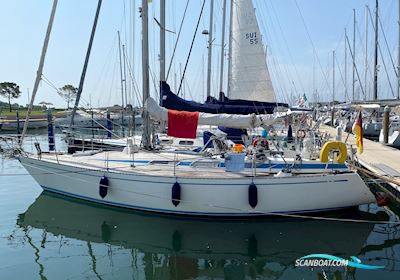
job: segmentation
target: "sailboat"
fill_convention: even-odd
[[[180,215],[192,215],[216,217],[222,216],[231,217],[317,212],[357,206],[375,201],[374,196],[357,173],[347,168],[339,168],[328,163],[344,164],[345,152],[344,144],[331,143],[322,150],[320,159],[314,161],[323,172],[297,172],[296,169],[302,169],[301,164],[307,160],[300,158],[278,172],[272,172],[268,169],[258,170],[256,162],[259,144],[250,143],[248,156],[242,149],[235,152],[222,145],[219,154],[182,154],[160,150],[152,151],[149,114],[157,113],[163,120],[168,119],[169,131],[174,129],[169,115],[181,114],[185,117],[187,112],[179,112],[156,107],[155,113],[149,109],[152,102],[149,96],[147,17],[147,0],[143,0],[142,5],[143,41],[143,104],[148,104],[143,113],[144,129],[142,139],[142,149],[131,147],[127,153],[117,152],[98,152],[80,156],[57,153],[43,153],[31,154],[24,152],[18,158],[22,165],[45,190],[56,193],[102,204],[139,210]],[[191,123],[191,132],[199,124],[223,124],[240,128],[253,127],[266,127],[272,125],[276,119],[273,115],[258,115],[189,113],[197,118],[195,125]],[[340,145],[341,153],[338,157],[328,158],[329,152],[336,145]],[[244,169],[245,156],[251,158],[254,164],[252,168]],[[251,3],[251,1],[239,0],[234,3]],[[247,17],[253,13],[238,13]],[[271,163],[273,159],[266,157],[265,161]],[[281,156],[280,160],[286,163],[286,159]],[[225,163],[225,168],[220,166],[221,161]],[[312,158],[307,163],[313,164]],[[191,122],[190,118],[184,120]]]

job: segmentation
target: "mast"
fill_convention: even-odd
[[[365,63],[364,72],[364,92],[365,90],[364,100],[367,100],[367,80],[368,62],[368,18],[369,8],[367,4],[365,7],[365,58],[364,65]]]
[[[133,13],[132,18],[132,34],[131,59],[132,74],[134,78],[134,71],[136,60],[135,54],[136,46],[136,18]],[[135,95],[133,94],[135,90],[135,87],[133,86],[133,82],[130,83],[131,91],[131,100],[133,106],[135,103]],[[131,11],[136,11],[136,1],[132,1],[130,2],[134,5],[133,6],[131,9]],[[139,102],[139,100],[136,101]]]
[[[160,106],[163,106],[163,100],[161,90],[161,83],[166,81],[165,74],[165,0],[160,0],[160,79],[160,96],[159,100]],[[161,123],[161,131],[165,132],[167,124],[164,120]]]
[[[332,68],[333,66],[332,73],[332,99],[331,116],[331,124],[334,128],[334,124],[335,108],[335,50],[333,50],[332,55]]]
[[[150,95],[149,92],[149,66],[148,43],[148,0],[142,0],[141,16],[142,20],[142,78],[143,106]],[[147,111],[143,108],[142,118],[143,120],[143,125],[142,144],[144,149],[149,150],[151,149],[150,134],[150,130],[149,126],[150,124],[149,115]]]
[[[230,18],[229,37],[229,41],[228,60],[228,74],[227,93],[227,97],[229,97],[231,84],[231,70],[232,64],[231,66],[232,54],[232,27],[233,13],[232,15],[233,7],[233,0],[231,0],[230,3]]]
[[[118,44],[119,52],[120,70],[120,75],[121,93],[121,105],[123,109],[124,107],[124,80],[123,76],[122,61],[121,42],[120,37],[120,33],[121,32],[117,31],[118,37]]]
[[[332,64],[333,68],[332,77],[332,95],[333,99],[332,106],[334,106],[335,98],[335,52],[333,49],[332,58]]]
[[[347,30],[345,27],[344,31],[345,33],[345,37],[344,44],[345,42],[344,57],[344,83],[345,99],[345,101],[348,96],[347,79],[347,41],[346,43],[347,37]]]
[[[374,83],[373,96],[373,100],[377,100],[378,98],[377,94],[378,80],[378,71],[377,67],[378,63],[378,0],[376,0],[375,22],[375,40],[374,59]]]
[[[160,0],[160,49],[160,82],[165,81],[165,0]],[[162,100],[159,101],[162,102]]]
[[[211,0],[210,3],[210,22],[209,27],[208,50],[208,61],[207,80],[207,97],[211,96],[210,95],[211,87],[211,73],[212,55],[212,51],[213,31],[213,12],[214,0]]]
[[[126,107],[128,103],[127,90],[127,83],[126,78],[127,80],[126,71],[126,46],[124,45],[122,45],[123,55],[123,64],[124,80],[124,89],[125,101],[125,105]]]
[[[42,75],[45,59],[51,32],[53,24],[57,6],[58,0],[54,0],[49,20],[47,29],[43,46],[39,64],[32,94],[32,97],[30,101],[25,121],[22,134],[20,140],[20,144],[22,145],[24,137],[26,133],[34,101]]]
[[[313,54],[313,63],[312,74],[313,72],[312,77],[312,86],[313,98],[315,103],[318,103],[316,95],[315,84],[315,54]]]
[[[352,56],[353,60],[352,79],[352,101],[356,100],[355,99],[355,57],[356,53],[355,46],[356,26],[356,16],[355,9],[353,9],[353,58]]]
[[[220,85],[219,92],[222,93],[223,91],[223,79],[224,61],[224,57],[225,39],[225,30],[226,12],[226,0],[223,0],[223,9],[222,28],[221,47],[221,51],[220,66],[221,64],[220,73]]]
[[[397,74],[397,99],[400,99],[400,0],[399,0],[398,7],[398,57]]]
[[[71,117],[71,121],[70,126],[72,127],[74,123],[74,119],[79,103],[82,91],[86,73],[87,68],[90,56],[90,54],[93,42],[97,24],[98,19],[101,6],[103,0],[99,0],[92,29],[88,47],[82,72],[81,76],[78,90],[77,95]]]

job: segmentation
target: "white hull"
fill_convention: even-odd
[[[99,127],[99,126],[103,127],[107,127],[107,121],[106,117],[100,116],[94,116],[93,121],[90,116],[85,116],[77,115],[74,119],[74,125],[77,127]],[[58,118],[56,118],[55,123],[56,126],[69,126],[71,121],[71,117],[69,115],[68,117]],[[112,116],[111,119],[111,123],[119,126],[122,125],[122,118],[119,116]],[[142,120],[140,116],[135,116],[135,126],[139,126],[142,124]],[[132,117],[130,116],[124,116],[124,126],[128,126]]]
[[[29,121],[28,125],[28,129],[38,129],[47,127],[48,123],[47,120],[35,120],[33,119]],[[16,130],[18,125],[16,121],[3,121],[5,122],[0,122],[0,130],[5,131],[14,131]],[[21,132],[23,128],[25,123],[25,120],[20,120],[20,125],[19,123],[20,128]]]
[[[104,204],[134,209],[165,213],[212,216],[239,216],[262,215],[277,213],[294,213],[324,211],[360,205],[373,202],[374,197],[357,173],[321,175],[299,175],[287,177],[260,176],[255,178],[243,176],[229,177],[229,172],[224,176],[214,177],[210,176],[174,177],[171,171],[169,176],[163,175],[158,176],[139,174],[134,171],[122,172],[108,171],[104,169],[95,168],[91,169],[44,160],[26,157],[21,157],[20,162],[41,186],[46,190],[77,198]],[[254,209],[250,206],[248,197],[249,185],[253,182],[257,186],[258,198],[258,204]],[[172,185],[177,182],[181,185],[181,200],[177,208],[172,204],[171,197]],[[109,180],[108,195],[103,200],[99,194],[99,184],[101,176],[107,176]]]
[[[372,137],[378,137],[382,128],[382,123],[378,122],[374,123],[365,123],[363,126],[363,136]]]
[[[397,124],[393,127],[389,127],[389,133],[388,142],[387,144],[396,148],[400,148],[400,136],[399,125]],[[379,142],[381,143],[385,142],[384,141],[383,129],[381,129],[379,137]]]

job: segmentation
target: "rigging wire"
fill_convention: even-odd
[[[189,52],[184,69],[181,79],[179,87],[177,93],[178,96],[182,85],[183,80],[185,76],[186,71],[191,54],[197,33],[200,21],[202,17],[203,12],[206,0],[203,0],[203,2],[200,13],[197,23],[196,27],[192,41]]]
[[[111,46],[105,58],[105,61],[99,73],[100,73],[97,80],[94,85],[92,92],[96,92],[100,91],[97,89],[101,88],[99,89],[105,88],[105,84],[107,81],[106,77],[108,76],[109,70],[111,65],[113,53],[117,50],[116,45],[117,47],[117,35],[115,32],[114,37]]]
[[[140,92],[136,78],[133,71],[132,70],[129,60],[126,60],[128,72],[129,77],[130,76],[132,83],[133,91],[136,97],[139,107],[143,106],[142,105],[142,100],[141,100],[139,92]]]
[[[270,69],[273,71],[279,72],[279,74],[274,73],[275,77],[274,82],[276,85],[277,83],[279,88],[280,87],[282,93],[284,94],[288,90],[283,90],[281,79],[277,78],[280,77],[285,77],[290,84],[290,80],[292,80],[285,64],[283,64],[284,70],[285,68],[286,75],[283,75],[282,72],[281,65],[277,63],[274,56],[272,55],[267,55],[266,59],[270,58],[271,62],[275,65]],[[266,41],[272,42],[273,41],[278,42],[278,40],[272,40],[268,35],[274,33],[276,36],[276,31],[271,21],[271,28],[274,32],[268,32],[268,25],[264,22],[264,18],[270,18],[272,17],[265,16],[262,9],[259,10],[262,15],[260,18],[261,27],[263,30],[265,35]],[[268,44],[268,54],[274,54],[274,50],[272,46]]]
[[[363,86],[361,82],[361,80],[359,74],[358,69],[355,63],[354,62],[354,66],[356,73],[359,84],[361,90],[363,95],[365,96],[365,94]],[[352,50],[351,49],[350,43],[348,39],[348,37],[346,37],[346,40],[348,44],[350,54],[353,60],[354,60],[354,54]]]
[[[294,69],[295,74],[301,89],[303,92],[304,94],[306,91],[304,85],[302,82],[302,79],[301,79],[291,51],[290,50],[289,45],[285,36],[283,35],[285,34],[284,32],[278,16],[277,15],[277,14],[272,1],[268,2],[270,3],[271,9],[277,21],[278,27],[283,40],[285,46],[290,58],[292,64]],[[267,1],[262,1],[265,5],[266,6]]]
[[[118,64],[118,54],[119,53],[115,52],[114,67],[112,73],[111,81],[109,85],[108,103],[109,105],[111,102],[111,98],[116,87],[115,85],[116,81],[117,70]]]
[[[398,77],[398,72],[394,63],[393,58],[391,54],[391,51],[390,51],[386,36],[380,17],[378,17],[381,29],[381,31],[383,35],[386,47],[387,47],[387,49],[390,59],[393,68],[394,74],[395,72],[396,77]]]
[[[169,75],[172,64],[173,63],[176,50],[180,37],[181,32],[186,15],[187,10],[189,2],[189,0],[187,0],[184,12],[181,23],[179,29],[177,37],[173,50],[171,58],[166,77],[166,82],[168,79]],[[162,27],[160,28],[164,28],[166,27]]]
[[[149,67],[149,71],[151,78],[151,79],[153,83],[154,89],[156,93],[156,100],[158,103],[159,99],[159,95],[160,97],[158,90],[159,92],[159,87],[155,77],[154,71],[152,71],[150,65]]]
[[[295,3],[298,11],[300,15],[303,25],[306,31],[308,37],[313,49],[313,51],[315,55],[319,65],[327,86],[329,89],[329,84],[328,79],[325,72],[323,69],[321,62],[317,53],[314,43],[312,39],[304,18],[298,3],[297,0],[294,0]],[[331,94],[332,96],[332,91]]]
[[[393,97],[395,97],[395,95],[392,84],[389,77],[385,61],[381,48],[379,42],[377,42],[377,44],[380,56],[381,56],[382,63],[384,67],[386,76],[388,80],[389,86]],[[370,9],[368,9],[369,14],[371,19],[371,21],[373,21],[372,16]],[[375,27],[373,24],[373,29],[375,32]],[[378,17],[379,19],[379,16]],[[378,72],[378,69],[377,70]]]

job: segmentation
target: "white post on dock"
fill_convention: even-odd
[[[336,129],[336,135],[335,140],[338,141],[342,141],[342,128],[341,126],[337,126]]]

